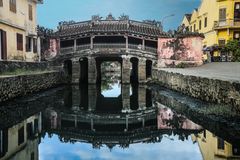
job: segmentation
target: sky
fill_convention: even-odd
[[[192,13],[193,9],[199,7],[201,0],[44,0],[44,4],[40,4],[38,7],[38,21],[39,25],[53,29],[54,29],[58,26],[58,22],[74,20],[75,21],[81,21],[90,20],[93,15],[99,15],[104,18],[110,13],[117,18],[122,14],[129,15],[130,19],[142,21],[147,19],[161,21],[168,15],[174,14],[176,16],[170,17],[165,19],[163,23],[165,30],[176,29],[182,21],[184,14],[188,13]]]
[[[43,139],[41,139],[41,143],[39,147],[39,160],[70,160],[68,159],[77,160],[123,160],[121,159],[138,160],[154,159],[161,160],[171,160],[175,159],[182,160],[201,160],[202,156],[199,148],[197,143],[193,144],[190,136],[188,140],[182,141],[178,139],[178,136],[168,136],[164,135],[160,143],[143,143],[131,144],[129,148],[125,149],[119,148],[119,146],[114,147],[111,152],[105,145],[100,149],[93,149],[91,144],[83,143],[78,142],[74,144],[68,143],[61,143],[57,135],[54,135],[51,139],[47,136]]]

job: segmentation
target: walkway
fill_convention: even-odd
[[[218,79],[227,81],[236,82],[236,81],[240,83],[240,63],[218,62],[220,63],[211,63],[203,65],[203,66],[191,68],[186,68],[182,69],[178,68],[167,68],[159,69],[165,71],[183,74],[184,75],[191,75],[196,76],[209,78],[214,79]]]

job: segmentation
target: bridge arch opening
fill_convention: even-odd
[[[84,58],[79,59],[80,67],[80,78],[79,82],[82,83],[87,84],[88,82],[88,58],[84,57]]]
[[[138,84],[133,84],[131,85],[131,89],[130,94],[131,92],[130,97],[130,109],[134,111],[138,110],[139,108],[139,98],[138,94],[139,96],[139,92],[138,88],[139,90]]]
[[[71,60],[68,60],[64,61],[64,71],[66,75],[68,78],[69,79],[71,79],[72,75],[72,61]]]
[[[146,60],[146,77],[147,79],[152,77],[152,66],[153,62],[150,60]]]
[[[135,83],[136,85],[139,81],[138,74],[138,66],[139,62],[138,58],[134,57],[133,56],[130,60],[130,61],[132,64],[131,72],[130,77],[130,82],[134,84]]]
[[[120,82],[122,77],[122,58],[120,57],[97,57],[96,60],[97,78],[97,82],[98,84],[102,83],[101,84],[105,82],[116,83]]]

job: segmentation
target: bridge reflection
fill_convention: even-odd
[[[72,108],[72,110],[79,111],[81,110],[86,111],[98,112],[111,113],[128,113],[139,110],[144,110],[145,108],[149,108],[153,107],[152,102],[152,92],[146,86],[138,85],[121,85],[119,84],[120,95],[116,97],[104,97],[102,89],[103,87],[100,85],[88,85],[72,86],[68,86],[66,87],[66,91],[64,94],[64,103],[66,108]],[[116,90],[113,92],[117,92]]]
[[[202,132],[202,127],[194,123],[181,115],[173,114],[174,116],[168,118],[168,123],[165,123],[166,127],[162,127],[162,122],[166,120],[165,118],[159,115],[168,114],[168,113],[161,109],[152,108],[141,112],[138,111],[130,113],[124,114],[116,114],[108,115],[101,113],[92,113],[82,112],[74,113],[74,111],[69,111],[67,114],[65,110],[60,109],[46,110],[44,117],[44,127],[49,134],[57,134],[61,141],[68,142],[83,142],[92,144],[94,148],[99,148],[103,145],[107,145],[110,149],[115,146],[119,145],[124,148],[128,148],[130,144],[139,143],[150,143],[161,142],[164,135],[178,135],[179,139],[183,141],[193,134],[197,134]]]

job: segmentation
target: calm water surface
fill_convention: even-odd
[[[100,86],[93,85],[71,86],[65,86],[25,98],[21,98],[7,104],[2,104],[0,108],[0,159],[23,160],[66,160],[70,159],[77,160],[86,160],[90,159],[105,160],[139,159],[140,160],[152,159],[175,160],[198,160],[207,159],[212,160],[220,158],[225,158],[240,159],[240,132],[239,117],[237,116],[226,118],[213,115],[207,115],[195,112],[212,105],[186,97],[163,88],[159,89],[138,85],[122,85],[117,82],[112,83],[105,83]]]

